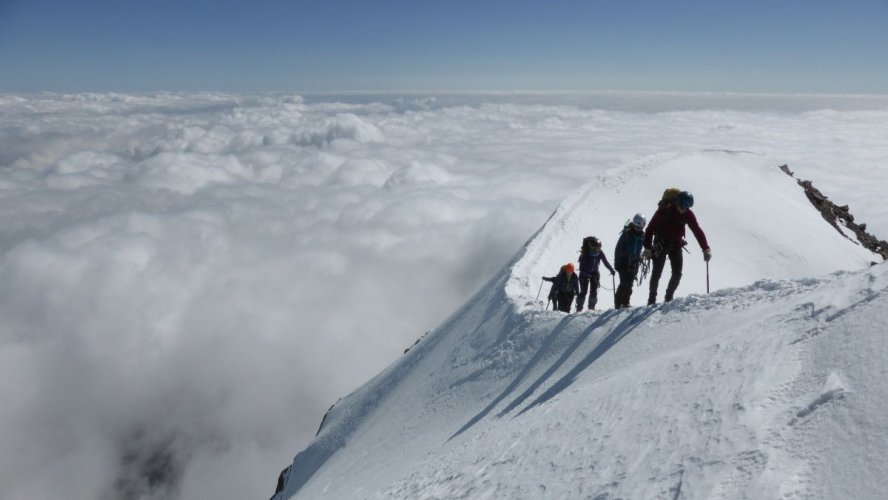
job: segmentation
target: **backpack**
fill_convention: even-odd
[[[658,207],[669,205],[675,202],[682,190],[678,188],[669,188],[665,190],[661,199],[658,203]]]
[[[599,239],[593,236],[588,236],[583,238],[582,242],[582,246],[580,252],[583,254],[590,252],[593,247],[601,247],[601,243]]]
[[[562,271],[561,274],[562,279],[559,284],[557,292],[564,294],[572,294],[574,290],[573,285],[572,277],[576,274],[567,274],[566,271]]]

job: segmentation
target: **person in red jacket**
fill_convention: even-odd
[[[645,231],[643,258],[653,260],[650,282],[648,305],[655,304],[659,280],[664,269],[667,256],[671,266],[671,275],[665,294],[665,301],[671,301],[681,279],[683,263],[683,248],[685,244],[685,226],[689,226],[703,252],[704,259],[707,263],[711,257],[711,251],[703,231],[700,227],[692,210],[694,199],[691,193],[683,190],[674,201],[661,204],[652,218]]]

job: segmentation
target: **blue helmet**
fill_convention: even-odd
[[[678,205],[686,209],[691,208],[694,204],[694,198],[691,193],[686,191],[682,191],[678,196]]]

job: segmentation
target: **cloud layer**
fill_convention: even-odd
[[[100,95],[0,96],[0,399],[0,496],[15,498],[171,498],[252,498],[272,493],[274,475],[313,434],[326,408],[395,358],[423,332],[436,326],[504,263],[574,187],[625,162],[664,151],[714,148],[757,151],[784,158],[800,177],[810,178],[826,193],[845,204],[879,237],[888,236],[888,212],[881,199],[888,182],[887,105],[861,111],[852,98],[844,110],[798,109],[793,97],[778,111],[716,109],[735,105],[736,96],[702,110],[673,96],[677,111],[638,109],[636,100],[617,94],[605,105],[582,105],[576,96],[353,96],[340,99],[210,94]],[[660,96],[657,106],[668,109],[669,96]]]

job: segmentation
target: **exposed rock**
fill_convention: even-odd
[[[325,423],[330,413],[341,398],[340,398],[332,405],[330,407],[324,415],[320,424],[317,432],[316,433],[316,438],[318,434],[319,435],[324,426]]]
[[[177,435],[159,436],[147,428],[140,428],[127,435],[123,440],[118,474],[113,486],[113,491],[108,493],[107,498],[133,499],[138,498],[170,498],[178,496],[177,492],[182,475],[182,459],[176,451]]]
[[[277,483],[276,489],[274,493],[271,498],[273,499],[281,492],[282,492],[286,484],[286,480],[289,474],[291,466],[288,466],[282,470],[279,476]]]
[[[405,354],[411,350],[414,347],[424,338],[431,332],[427,331],[425,333],[414,342],[414,344],[404,350],[403,353]]]
[[[823,218],[844,236],[848,238],[845,232],[841,229],[840,225],[854,233],[859,244],[875,253],[879,254],[884,260],[888,260],[888,242],[878,239],[866,231],[867,223],[854,223],[855,219],[847,204],[838,206],[816,188],[810,180],[797,180],[798,184],[803,188],[807,197],[812,204],[821,214]],[[794,174],[786,164],[778,167],[789,176],[796,178]]]
[[[280,492],[286,487],[289,478],[292,471],[292,463],[291,465],[283,469],[279,475],[277,482],[275,493],[272,495],[271,500],[275,500]],[[322,418],[320,425],[316,434],[316,438],[320,434],[330,414],[336,405],[341,399],[341,397],[329,408]],[[298,480],[299,478],[298,469],[294,475]]]

